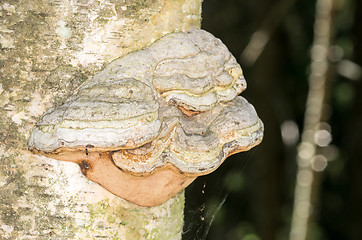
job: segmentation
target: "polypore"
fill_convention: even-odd
[[[263,135],[263,125],[252,105],[239,95],[247,86],[241,70],[235,59],[220,40],[203,30],[193,30],[186,33],[173,33],[165,36],[145,49],[131,53],[110,63],[105,69],[83,84],[74,95],[63,104],[47,111],[33,129],[28,143],[30,151],[60,160],[76,162],[86,177],[104,187],[117,196],[141,206],[154,206],[163,203],[190,184],[196,177],[213,171],[231,154],[248,150],[261,142]]]

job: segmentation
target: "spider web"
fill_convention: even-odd
[[[246,168],[251,158],[249,152],[246,152],[229,157],[214,173],[199,177],[186,189],[186,198],[184,223],[182,239],[185,240],[206,240],[210,239],[209,234],[213,227],[213,223],[219,212],[228,203],[228,199],[230,196],[230,189],[226,185],[226,181],[228,174],[232,173],[242,175]]]

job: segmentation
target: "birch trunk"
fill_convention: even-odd
[[[0,190],[0,236],[5,239],[181,239],[183,220],[184,194],[181,193],[160,206],[151,208],[142,208],[116,197],[98,185],[85,178],[76,164],[69,162],[63,162],[35,155],[27,151],[27,141],[31,129],[45,110],[63,101],[72,94],[80,84],[91,77],[111,61],[135,50],[143,48],[167,33],[188,30],[193,27],[200,27],[201,0],[76,0],[72,1],[46,0],[9,0],[0,2]]]

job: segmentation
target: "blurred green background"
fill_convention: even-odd
[[[295,179],[297,169],[296,156],[304,119],[311,59],[310,52],[313,41],[316,1],[308,0],[205,0],[203,4],[203,15],[202,28],[210,32],[223,41],[241,65],[249,87],[241,95],[254,105],[265,126],[265,136],[261,145],[250,151],[229,157],[217,171],[209,175],[198,178],[186,191],[185,225],[183,239],[238,240],[278,240],[289,239],[289,233],[293,208]],[[358,240],[362,239],[362,84],[361,72],[362,60],[362,1],[354,0],[335,0],[333,19],[333,37],[329,55],[331,67],[327,101],[324,117],[331,130],[331,141],[324,147],[328,161],[327,167],[317,174],[317,191],[313,193],[316,203],[313,209],[313,221],[311,225],[311,239],[341,240],[345,239]],[[266,29],[272,34],[256,62],[250,61],[243,53],[253,34],[261,28]]]

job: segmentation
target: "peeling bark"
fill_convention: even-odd
[[[27,141],[32,127],[45,110],[64,101],[83,82],[93,76],[111,61],[130,52],[144,48],[159,38],[171,32],[186,31],[194,27],[200,27],[201,0],[157,0],[153,1],[117,0],[36,1],[20,1],[10,0],[0,3],[0,174],[0,235],[5,239],[95,239],[99,238],[114,239],[180,239],[183,221],[184,196],[182,192],[159,207],[150,208],[138,207],[113,195],[98,185],[86,179],[77,164],[69,162],[63,162],[31,154],[27,149]]]

